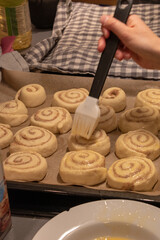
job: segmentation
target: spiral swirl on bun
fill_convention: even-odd
[[[41,85],[37,84],[28,84],[30,85],[26,85],[20,89],[19,90],[16,95],[16,99],[20,99],[25,105],[27,107],[36,107],[42,104],[46,99],[46,94],[45,90]]]
[[[114,110],[111,106],[105,105],[100,104],[99,106],[100,110],[100,117],[99,122],[97,128],[97,129],[101,129],[105,130],[106,133],[110,132],[117,128],[117,118],[116,114]]]
[[[154,89],[147,89],[139,92],[136,97],[135,106],[147,106],[154,107],[158,109],[160,112],[160,89],[156,89],[156,88]]]
[[[74,113],[76,109],[79,105],[80,104],[85,100],[88,95],[88,90],[83,88],[74,88],[72,89],[64,90],[56,92],[53,96],[52,106],[58,106],[66,108],[69,112]]]
[[[47,172],[47,160],[38,153],[34,152],[14,152],[16,153],[12,153],[9,157],[4,160],[3,165],[6,179],[8,180],[21,181],[39,181],[43,179]]]
[[[115,112],[119,112],[125,109],[126,105],[126,95],[124,91],[120,88],[116,87],[113,87],[106,89],[103,93],[99,100],[100,104],[112,106],[115,111]]]
[[[63,158],[62,158],[60,166],[60,175],[63,181],[66,183],[78,185],[93,185],[98,184],[106,180],[107,169],[105,167],[105,157],[98,153],[90,150],[83,150],[79,151],[75,151],[67,152]]]
[[[113,188],[122,190],[141,191],[151,191],[158,179],[157,172],[155,166],[151,160],[150,159],[137,156],[133,156],[133,157],[124,158],[116,161],[112,164],[108,170],[107,177],[107,181],[109,186]]]
[[[39,110],[31,116],[31,125],[42,127],[49,130],[53,133],[64,133],[68,132],[71,128],[72,124],[72,118],[70,113],[66,109],[59,107],[48,107]]]
[[[10,126],[6,124],[1,124],[0,122],[0,148],[2,149],[8,146],[10,146],[8,145],[12,142],[13,136],[13,134],[11,130],[10,131]]]
[[[153,134],[157,135],[158,133],[158,124],[159,116],[158,118],[159,113],[157,109],[145,106],[146,107],[138,107],[130,109],[121,114],[121,115],[118,121],[118,126],[120,130],[124,133],[142,128],[152,132]]]
[[[140,130],[130,131],[128,133],[120,135],[117,140],[115,144],[116,151],[116,155],[120,158],[123,158],[135,155],[135,156],[139,156],[146,157],[152,160],[153,160],[160,156],[160,140],[155,135],[148,131],[143,129],[138,129]]]
[[[104,130],[100,129],[101,130],[95,130],[90,139],[87,139],[82,137],[78,135],[72,135],[72,133],[69,137],[68,143],[68,147],[70,151],[79,150],[91,150],[99,153],[105,156],[110,152],[110,148],[111,144],[110,143],[110,139],[107,134],[106,134]]]
[[[0,103],[0,122],[6,124],[8,124],[13,127],[16,126],[18,126],[24,122],[28,119],[28,111],[24,104],[21,101],[17,100],[11,100],[6,102]]]
[[[40,153],[43,157],[47,157],[54,153],[57,149],[57,140],[55,135],[48,130],[46,129],[34,126],[29,126],[19,130],[14,136],[12,143],[10,145],[10,151],[11,153],[15,152],[24,151],[34,151]]]
[[[159,111],[159,121],[158,128],[160,131],[160,89],[155,89],[157,88],[153,89],[150,88],[139,92],[136,97],[135,103],[135,107],[147,106],[155,108]]]

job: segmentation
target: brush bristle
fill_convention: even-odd
[[[99,121],[100,114],[100,110],[97,103],[98,103],[98,100],[94,98],[90,97],[87,97],[86,101],[79,106],[76,111],[74,118],[72,129],[72,134],[79,135],[87,139],[89,139],[97,126],[97,125]]]
[[[72,130],[72,134],[78,135],[83,137],[87,139],[89,139],[94,131],[97,125],[97,122],[99,121],[95,121],[95,119],[84,116],[85,115],[76,114],[76,119],[74,119],[74,122]]]

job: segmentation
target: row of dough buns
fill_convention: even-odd
[[[49,146],[46,152],[46,145],[45,145],[43,141],[39,144],[32,138],[31,139],[28,133],[33,134],[33,128],[37,141],[37,135],[39,139],[39,132],[43,127],[43,131],[47,129],[53,133],[63,133],[67,132],[71,129],[72,123],[72,118],[70,113],[74,113],[77,107],[88,95],[88,91],[85,89],[71,89],[67,90],[58,92],[53,95],[52,107],[43,108],[35,112],[31,117],[31,122],[32,126],[27,127],[16,133],[10,146],[10,152],[13,153],[24,151],[28,148],[34,151],[38,152],[44,157],[48,157],[56,151],[57,147],[57,141],[55,136],[54,141],[52,137],[52,144],[48,144]],[[139,118],[136,122],[137,114],[135,117],[131,111],[125,115],[125,118],[121,121],[123,114],[121,116],[118,122],[115,112],[119,112],[125,109],[126,105],[126,96],[123,90],[119,88],[114,87],[106,90],[100,98],[100,105],[101,115],[99,123],[97,129],[89,141],[85,139],[78,136],[69,135],[68,144],[68,148],[71,152],[75,150],[86,151],[92,151],[100,154],[101,155],[106,156],[110,151],[110,140],[106,133],[111,131],[117,128],[117,123],[119,128],[123,132],[129,132],[132,128],[132,126],[127,128],[127,124],[131,121],[127,119],[133,117],[132,125],[136,127],[137,121],[139,124]],[[145,107],[141,106],[136,113],[136,114],[140,112],[142,121],[141,120],[141,125],[137,125],[136,129],[143,128],[153,132],[155,134],[157,134],[159,129],[154,129],[147,125],[150,119],[152,120],[152,115],[156,115],[153,121],[158,118],[156,114],[158,114],[154,108]],[[38,91],[36,86],[28,86],[19,90],[16,96],[17,100],[15,101],[23,102],[24,106],[31,107],[35,106],[28,105],[25,101],[27,95],[31,92]],[[152,160],[159,156],[159,151],[152,151],[153,149],[151,151],[155,157],[147,155]],[[147,115],[147,118],[144,108],[148,111],[152,110],[154,113]],[[121,122],[124,122],[124,126],[125,130],[121,126]],[[98,184],[98,181],[96,179],[96,183],[90,183],[90,185]],[[24,129],[27,133],[27,142],[26,139],[26,132],[23,134]],[[32,146],[28,145],[30,141],[33,143]],[[45,101],[45,97],[42,97],[43,100],[41,104]],[[54,126],[53,120],[57,123]],[[60,121],[56,116],[60,116]],[[103,177],[101,181],[102,182],[104,181],[104,177]],[[113,102],[113,105],[107,102]],[[39,145],[45,146],[41,148]],[[145,116],[147,120],[144,121]],[[133,126],[133,131],[135,129]],[[23,135],[25,135],[24,139]]]
[[[135,156],[130,157],[121,159],[116,161],[110,166],[108,170],[105,166],[105,158],[100,154],[96,152],[89,150],[80,150],[78,151],[71,151],[65,154],[61,161],[59,171],[60,176],[63,182],[74,185],[91,186],[101,183],[106,181],[109,186],[115,189],[123,190],[140,191],[151,191],[154,186],[158,180],[158,174],[156,170],[155,166],[151,160],[147,158],[143,157]]]
[[[41,85],[37,84],[30,84],[21,88],[16,94],[15,99],[6,102],[0,103],[0,123],[8,124],[13,127],[18,126],[25,122],[28,118],[28,112],[27,107],[36,107],[42,104],[46,99],[46,94],[45,90]]]

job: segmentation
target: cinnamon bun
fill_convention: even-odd
[[[123,190],[140,191],[151,191],[153,187],[156,183],[158,179],[158,177],[156,169],[154,164],[150,159],[137,156],[133,156],[133,157],[124,158],[116,161],[112,164],[108,170],[107,175],[107,182],[110,187],[117,189]]]
[[[21,181],[38,181],[42,180],[45,176],[47,172],[47,163],[46,159],[36,152],[17,152],[13,153],[3,161],[3,164],[5,176],[6,180]]]
[[[101,104],[99,105],[100,111],[100,117],[99,122],[97,128],[97,129],[101,129],[105,130],[106,133],[110,132],[116,129],[117,127],[117,118],[116,114],[114,110],[111,106],[106,105],[106,106]]]
[[[110,148],[111,146],[109,137],[104,130],[100,129],[101,130],[95,130],[90,139],[87,139],[82,137],[78,135],[70,135],[68,141],[68,147],[70,151],[79,150],[91,150],[99,153],[105,156],[110,152]]]
[[[125,109],[126,105],[126,95],[125,93],[121,88],[117,87],[113,87],[106,89],[103,93],[99,100],[100,104],[108,105],[112,107],[116,111],[114,112],[119,112]]]
[[[74,88],[72,89],[64,90],[56,92],[53,96],[52,106],[58,106],[66,108],[69,112],[74,113],[76,109],[79,105],[80,104],[85,100],[88,95],[88,90],[83,88]]]
[[[67,152],[61,161],[59,173],[63,181],[66,183],[77,185],[87,185],[89,186],[98,184],[106,180],[107,170],[105,167],[105,157],[98,153],[90,150],[82,150],[80,151],[75,151]]]
[[[160,131],[160,89],[152,89],[150,88],[139,92],[136,97],[135,103],[135,107],[147,106],[155,108],[159,111],[159,125],[158,127]]]
[[[137,156],[146,157],[152,160],[154,160],[158,157],[160,156],[160,140],[155,135],[148,131],[144,129],[138,129],[140,130],[130,131],[128,133],[120,135],[116,141],[115,146],[115,150],[116,154],[119,158],[123,158],[133,156]]]
[[[18,99],[22,101],[25,105],[27,107],[36,107],[40,105],[45,102],[46,98],[46,94],[45,90],[41,85],[37,84],[30,84],[25,86],[20,89],[19,90],[16,95],[16,99]]]
[[[14,135],[12,143],[10,145],[10,153],[22,151],[34,151],[40,153],[43,157],[47,157],[53,154],[57,149],[57,139],[55,135],[48,130],[46,129],[35,126],[30,126],[23,128],[16,132],[16,134]]]
[[[57,107],[48,107],[39,110],[31,116],[31,125],[42,127],[49,130],[53,133],[64,133],[68,132],[71,128],[72,124],[72,118],[70,113],[65,108]]]
[[[0,148],[2,149],[8,147],[10,143],[11,143],[13,138],[13,134],[10,128],[10,125],[6,124],[1,124],[0,122]]]
[[[130,109],[121,114],[121,115],[118,121],[118,126],[121,132],[126,133],[126,132],[135,130],[140,129],[142,128],[152,132],[153,134],[157,135],[158,133],[158,117],[159,113],[157,109],[146,106],[144,107],[138,107]]]
[[[10,101],[4,102],[0,104],[0,121],[1,123],[8,124],[13,127],[21,124],[27,120],[28,118],[28,111],[26,107],[25,106],[22,101],[16,100],[12,100]]]

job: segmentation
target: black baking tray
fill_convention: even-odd
[[[48,217],[52,217],[58,214],[63,211],[68,210],[72,207],[84,203],[92,201],[107,199],[123,199],[139,201],[147,203],[155,206],[160,207],[160,196],[151,196],[140,193],[116,191],[100,190],[92,189],[79,186],[64,186],[45,184],[39,184],[35,182],[21,182],[7,181],[8,191],[11,209],[13,214],[22,214],[35,216]]]

